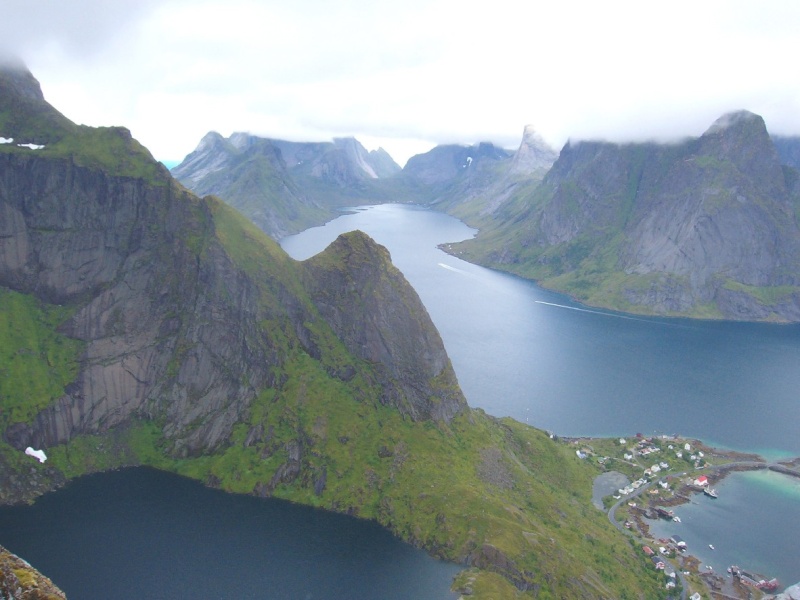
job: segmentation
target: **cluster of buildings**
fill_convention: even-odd
[[[676,582],[677,576],[674,570],[666,571],[667,562],[660,554],[656,552],[649,546],[645,545],[643,548],[644,553],[649,557],[652,562],[655,569],[660,571],[664,571],[667,577],[666,588],[668,589],[672,589],[676,587]],[[660,551],[662,555],[666,552],[666,548],[661,547]]]

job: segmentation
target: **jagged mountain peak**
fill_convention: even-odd
[[[529,124],[525,126],[522,139],[519,147],[513,158],[512,165],[512,173],[534,173],[538,171],[545,171],[551,167],[558,157],[556,150],[552,148],[536,130],[534,126]]]
[[[718,160],[726,161],[748,177],[763,195],[774,200],[787,201],[785,180],[778,151],[769,135],[765,122],[761,116],[745,110],[724,114],[713,123],[698,141],[698,155],[712,156]]]
[[[304,263],[310,276],[308,285],[321,315],[353,354],[375,366],[378,371],[383,390],[382,403],[394,406],[414,420],[448,421],[457,414],[467,409],[466,401],[458,387],[456,377],[437,330],[424,324],[429,320],[427,311],[416,293],[392,263],[389,251],[361,231],[355,230],[341,235],[322,252]],[[341,310],[345,304],[359,306],[363,312]]]
[[[225,142],[225,139],[222,135],[215,131],[211,131],[204,136],[198,144],[194,152],[202,152],[214,147]]]

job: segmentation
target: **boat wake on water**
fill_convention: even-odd
[[[576,307],[538,300],[533,301],[539,304],[582,312],[600,315],[603,316],[623,319],[647,322],[651,322],[650,320],[619,314],[611,313],[600,311]]]
[[[441,262],[437,265],[443,268],[448,270],[466,275],[472,275],[466,271],[451,266]]]

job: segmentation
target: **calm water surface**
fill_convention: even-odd
[[[70,600],[171,600],[175,599],[220,600],[417,599],[454,599],[449,590],[453,575],[463,568],[438,561],[392,536],[377,524],[286,502],[229,494],[203,487],[200,483],[143,467],[94,475],[76,480],[63,489],[43,497],[31,506],[0,507],[0,542],[41,570],[66,592]]]
[[[680,524],[663,520],[649,521],[651,532],[658,538],[678,534],[686,541],[688,552],[699,558],[702,565],[710,565],[718,574],[725,575],[728,567],[735,564],[746,570],[759,572],[768,577],[777,577],[784,587],[800,581],[800,546],[798,539],[800,532],[796,519],[800,505],[800,481],[768,471],[733,473],[715,487],[720,497],[715,500],[696,493],[689,504],[675,507],[675,514],[681,518]],[[775,534],[788,529],[788,534]]]

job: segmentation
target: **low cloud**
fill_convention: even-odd
[[[159,158],[178,160],[190,152],[207,131],[247,131],[264,136],[312,140],[351,135],[379,142],[402,163],[410,148],[426,149],[432,144],[489,141],[508,148],[518,145],[525,123],[531,123],[557,149],[569,139],[603,138],[615,141],[674,138],[699,134],[724,112],[744,108],[763,115],[771,130],[800,134],[800,84],[787,73],[786,61],[800,54],[800,4],[771,2],[769,11],[742,1],[674,2],[669,9],[635,2],[613,5],[574,1],[546,5],[499,0],[490,5],[448,0],[410,0],[404,3],[354,2],[221,0],[147,0],[135,2],[6,0],[0,34],[6,49],[21,55],[41,83],[46,97],[69,118],[89,125],[124,125]]]

